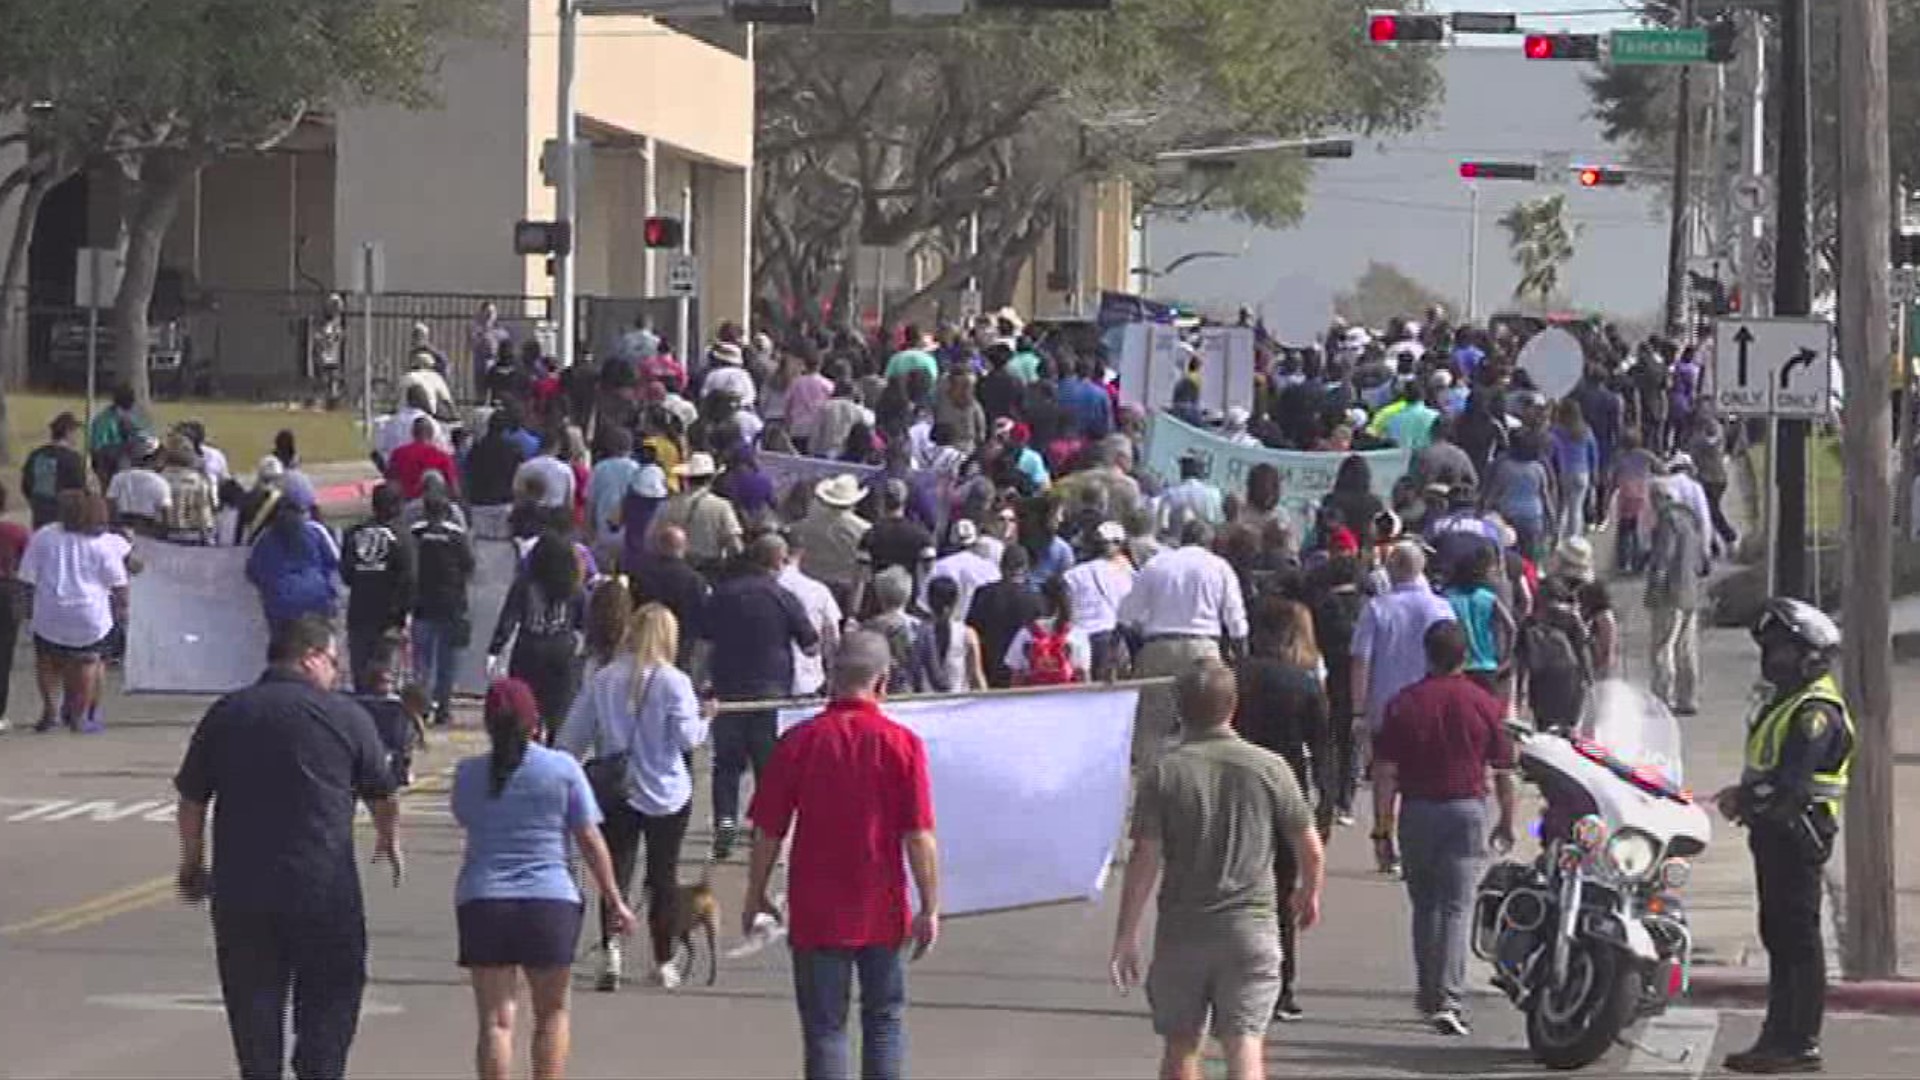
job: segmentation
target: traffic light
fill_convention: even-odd
[[[1462,179],[1471,180],[1499,179],[1522,180],[1533,180],[1537,178],[1538,166],[1532,163],[1484,161],[1465,161],[1459,165],[1459,174]]]
[[[676,249],[682,246],[684,238],[684,224],[678,217],[660,216],[645,218],[643,229],[643,242],[645,247],[651,249]]]
[[[526,220],[515,222],[513,238],[514,250],[516,255],[566,255],[572,252],[572,235],[570,223]]]
[[[1354,145],[1352,139],[1323,139],[1308,143],[1303,149],[1304,156],[1308,158],[1335,158],[1344,159],[1353,157]]]
[[[1523,54],[1530,60],[1598,60],[1600,53],[1600,37],[1596,34],[1553,33],[1549,34],[1531,34],[1524,37]]]
[[[1447,24],[1445,16],[1438,14],[1373,11],[1368,13],[1368,39],[1375,44],[1414,43],[1440,43],[1445,39]]]
[[[1738,25],[1730,15],[1722,15],[1707,25],[1708,44],[1707,57],[1710,62],[1721,64],[1733,62],[1736,56],[1738,41]]]
[[[815,0],[733,0],[728,7],[728,13],[732,21],[738,24],[800,25],[813,25],[817,19],[817,9]]]
[[[1618,186],[1626,184],[1629,176],[1624,170],[1594,166],[1582,166],[1577,173],[1577,179],[1580,186],[1589,188]]]

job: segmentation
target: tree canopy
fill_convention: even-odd
[[[1348,0],[1119,0],[1109,13],[982,12],[951,20],[894,21],[884,0],[823,0],[817,28],[766,28],[759,53],[757,306],[763,318],[815,318],[851,294],[856,247],[921,244],[937,252],[947,271],[921,292],[934,297],[976,277],[988,306],[1008,301],[1020,267],[1089,178],[1124,177],[1147,206],[1177,213],[1226,208],[1264,225],[1286,223],[1300,214],[1308,172],[1303,161],[1274,155],[1246,160],[1233,169],[1176,175],[1152,168],[1154,154],[1170,149],[1241,141],[1403,129],[1417,122],[1439,91],[1430,55],[1373,48],[1361,39],[1362,7]],[[978,217],[979,254],[970,258],[971,221]]]
[[[1374,327],[1386,325],[1390,320],[1426,311],[1436,306],[1456,311],[1459,307],[1454,301],[1409,275],[1393,264],[1379,261],[1370,261],[1367,267],[1358,277],[1350,290],[1334,297],[1335,311],[1354,325]]]
[[[372,100],[418,106],[432,100],[440,51],[450,35],[483,29],[504,10],[504,0],[59,0],[0,0],[0,113],[24,111],[28,121],[16,137],[31,148],[26,162],[0,183],[31,192],[87,166],[110,169],[120,180],[125,263],[114,315],[117,358],[144,400],[146,393],[147,308],[157,270],[160,244],[192,176],[220,156],[272,148],[307,118],[348,103]],[[18,233],[30,236],[32,217],[24,213]]]

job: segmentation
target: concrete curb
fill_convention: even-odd
[[[1920,1015],[1920,980],[1852,981],[1829,981],[1826,1003],[1830,1010],[1901,1015]],[[1702,1006],[1765,1006],[1767,998],[1767,983],[1764,977],[1737,971],[1695,971],[1687,998],[1690,1004]]]

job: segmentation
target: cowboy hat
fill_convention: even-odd
[[[1594,553],[1591,544],[1583,537],[1571,537],[1561,542],[1552,553],[1551,561],[1554,571],[1590,583],[1595,579]]]
[[[708,477],[715,475],[717,468],[715,460],[709,452],[693,452],[684,463],[675,466],[674,472],[678,475],[691,478]]]
[[[712,347],[712,359],[719,364],[738,365],[742,363],[743,355],[739,346],[729,342],[721,342]]]
[[[843,509],[852,507],[866,497],[867,490],[861,486],[857,478],[850,474],[841,474],[815,484],[814,494],[817,499],[830,506]]]

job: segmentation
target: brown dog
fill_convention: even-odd
[[[696,956],[693,938],[696,930],[703,931],[709,958],[709,970],[706,985],[713,986],[717,978],[717,933],[721,918],[721,907],[710,880],[710,868],[704,868],[698,882],[678,886],[669,936],[686,952],[685,973],[691,976]]]

